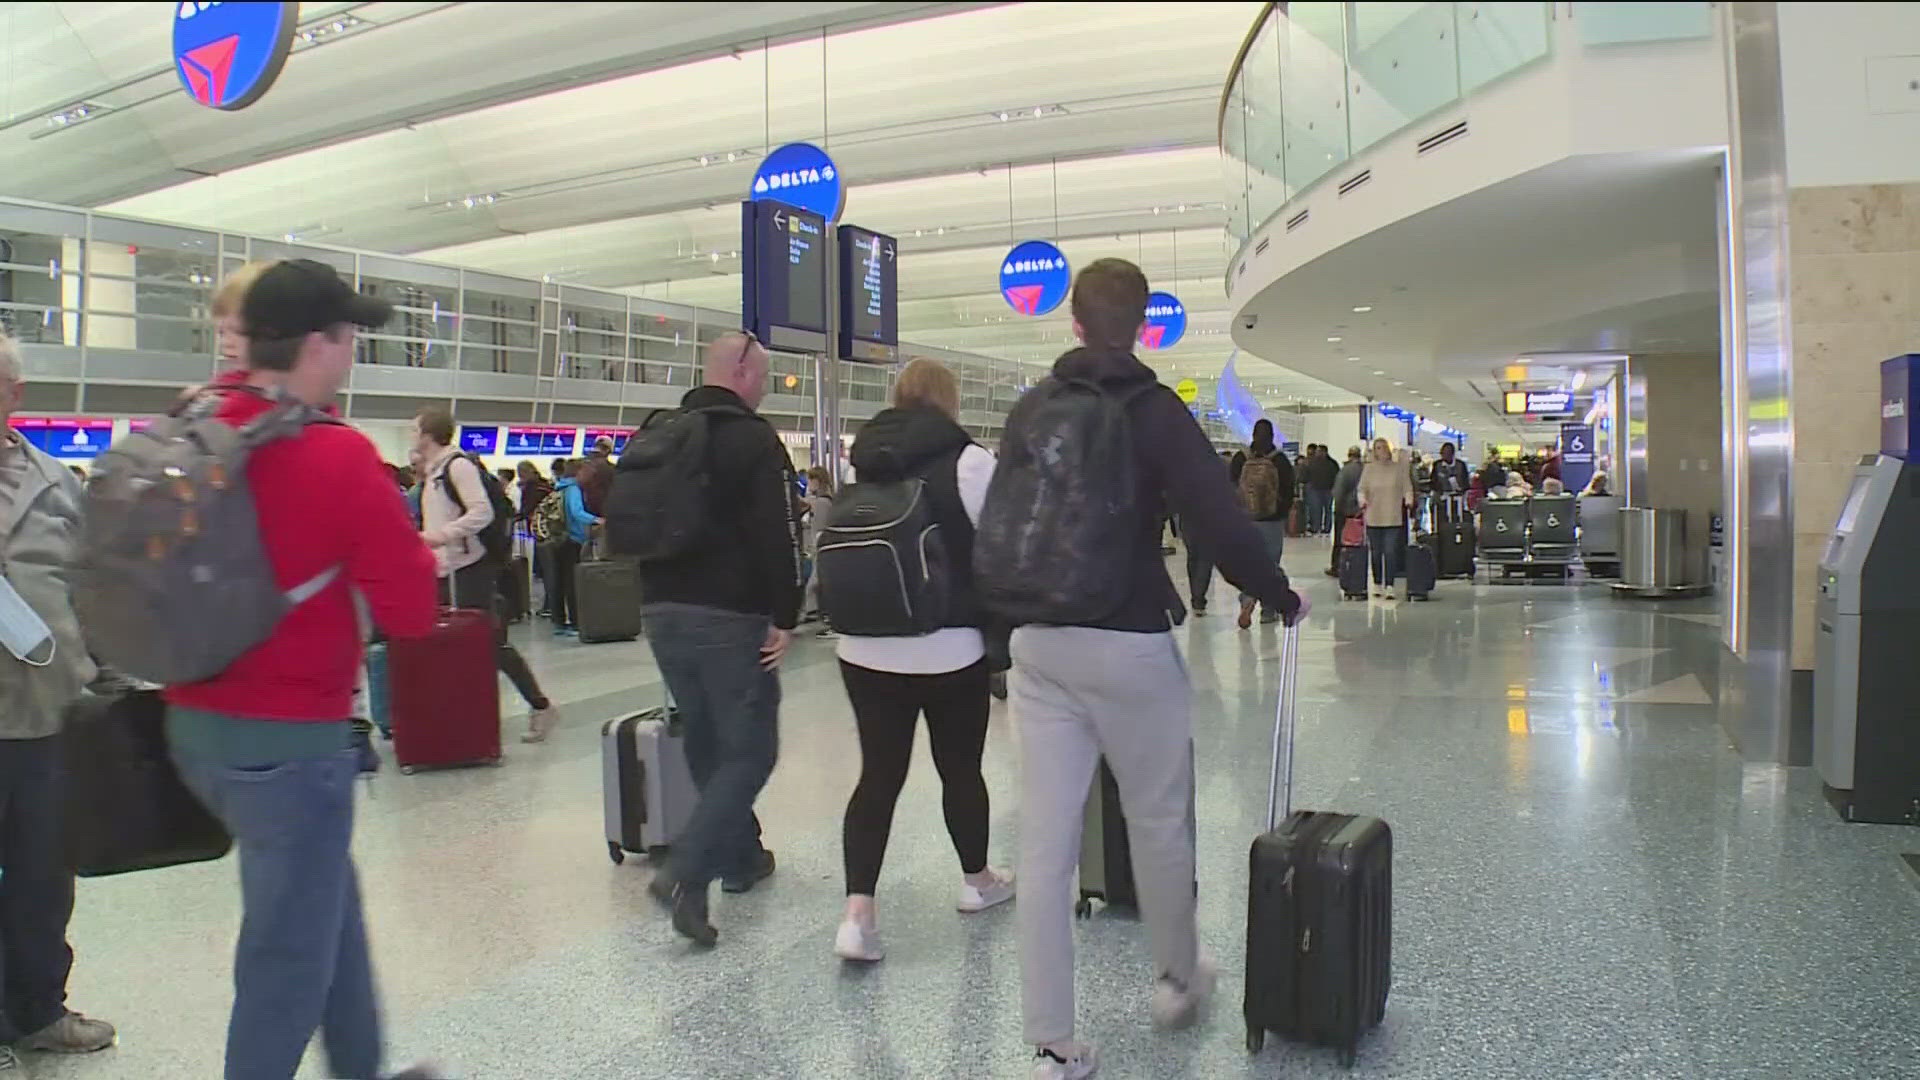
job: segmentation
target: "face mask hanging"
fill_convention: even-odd
[[[21,597],[4,575],[0,575],[0,645],[20,661],[34,667],[45,667],[52,662],[55,652],[55,643],[51,631],[34,609]],[[35,654],[43,650],[45,655],[36,659]]]

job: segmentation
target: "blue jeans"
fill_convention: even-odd
[[[1309,486],[1304,489],[1304,531],[1310,534],[1329,533],[1332,528],[1332,510],[1331,489],[1323,490]]]
[[[1267,553],[1275,566],[1280,566],[1286,535],[1286,520],[1256,520],[1251,523],[1260,535]],[[1252,598],[1250,593],[1241,592],[1240,597],[1242,604]],[[1263,615],[1277,615],[1272,609],[1263,605]]]
[[[1369,556],[1374,583],[1381,588],[1392,589],[1403,565],[1403,552],[1406,541],[1406,526],[1402,524],[1386,527],[1367,526]]]
[[[380,1075],[383,1041],[357,877],[350,854],[358,754],[351,749],[255,767],[240,766],[175,737],[172,752],[184,780],[234,836],[239,853],[244,912],[234,962],[235,993],[226,1046],[225,1080],[292,1080],[316,1028],[321,1030],[331,1076],[367,1080]]]
[[[662,603],[645,607],[646,636],[682,719],[688,765],[701,794],[698,804],[673,845],[669,870],[673,878],[688,889],[703,889],[715,878],[746,873],[758,862],[760,847],[753,805],[777,761],[780,684],[776,673],[760,667],[760,652],[772,626],[767,618],[688,604]]]

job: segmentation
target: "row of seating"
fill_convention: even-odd
[[[1538,495],[1522,499],[1488,499],[1481,504],[1478,537],[1479,558],[1488,565],[1502,568],[1503,574],[1519,568],[1538,566],[1557,569],[1562,574],[1577,558],[1591,570],[1617,565],[1619,557],[1618,497],[1607,495],[1559,495]]]

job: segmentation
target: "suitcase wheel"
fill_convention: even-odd
[[[1265,1041],[1266,1033],[1264,1028],[1250,1025],[1247,1030],[1247,1047],[1249,1052],[1256,1054],[1262,1050]]]
[[[1090,919],[1093,912],[1093,902],[1092,898],[1084,896],[1077,900],[1074,906],[1074,914],[1077,919]]]
[[[616,865],[621,865],[624,861],[625,857],[625,853],[618,842],[614,841],[608,841],[607,846],[610,859]]]
[[[416,772],[416,768],[411,765],[401,765],[401,772],[405,775],[412,775]]]

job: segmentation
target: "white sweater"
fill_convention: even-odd
[[[842,661],[865,669],[899,674],[941,674],[961,670],[982,659],[986,652],[981,631],[968,627],[947,627],[922,636],[888,637],[841,636],[836,653]],[[995,466],[995,459],[991,452],[976,444],[963,449],[956,464],[958,492],[970,520],[977,524]]]
[[[461,456],[456,448],[448,447],[427,466],[421,494],[422,537],[435,551],[440,575],[444,576],[479,561],[486,554],[484,543],[476,536],[493,521],[493,510],[477,465]],[[465,505],[464,513],[449,495],[442,480],[444,474]]]

